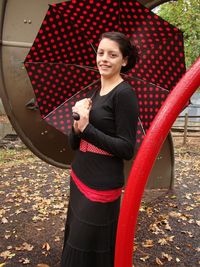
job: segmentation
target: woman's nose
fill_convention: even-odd
[[[107,61],[108,57],[107,54],[104,54],[102,57],[102,61]]]

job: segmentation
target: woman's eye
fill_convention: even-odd
[[[103,55],[103,52],[99,51],[96,53],[99,55]]]
[[[118,55],[115,54],[111,54],[111,57],[116,57]]]

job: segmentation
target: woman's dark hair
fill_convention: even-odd
[[[127,72],[128,71],[133,68],[138,60],[138,52],[136,47],[128,37],[124,34],[120,32],[106,32],[102,34],[100,40],[104,39],[102,38],[107,38],[118,43],[119,47],[120,50],[123,56],[123,58],[128,58],[126,66],[122,66],[121,71],[123,73]]]

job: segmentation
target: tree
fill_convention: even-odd
[[[170,2],[160,5],[156,13],[161,17],[170,23],[178,28],[183,31],[184,37],[185,56],[186,60],[186,68],[190,67],[193,62],[199,57],[200,53],[200,0],[179,0],[177,1]]]

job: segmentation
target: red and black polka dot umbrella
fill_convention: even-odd
[[[140,108],[140,124],[138,128],[138,137],[137,142],[140,143],[144,133],[149,127],[152,121],[169,92],[176,84],[185,72],[185,66],[183,44],[183,35],[181,31],[159,17],[136,1],[121,0],[73,0],[57,4],[50,5],[47,13],[31,49],[25,60],[25,65],[36,95],[37,102],[42,116],[48,123],[64,133],[67,134],[72,124],[72,115],[71,108],[74,103],[81,98],[91,96],[93,91],[99,86],[99,74],[96,67],[96,51],[99,41],[100,36],[103,32],[112,31],[120,31],[132,38],[139,51],[139,61],[133,69],[128,73],[123,75],[124,79],[128,80],[131,84],[137,95]]]

